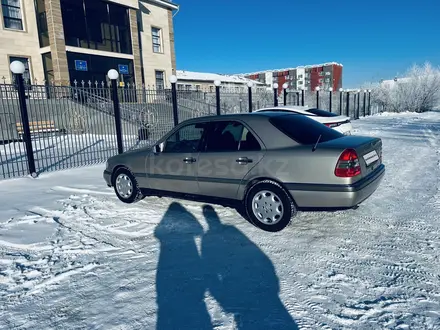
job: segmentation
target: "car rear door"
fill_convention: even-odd
[[[204,145],[200,151],[197,172],[197,177],[200,194],[208,196],[224,198],[236,198],[238,189],[243,179],[249,171],[259,163],[263,157],[265,152],[264,146],[257,136],[244,123],[237,121],[226,120],[224,121],[215,121],[211,123],[206,136],[206,140]]]
[[[199,189],[196,176],[200,145],[205,132],[206,123],[194,123],[183,126],[168,138],[161,144],[162,150],[159,152],[152,152],[148,157],[146,164],[146,170],[148,185],[150,189],[181,193],[194,194],[199,194]]]

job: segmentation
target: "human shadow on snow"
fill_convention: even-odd
[[[214,329],[204,299],[206,290],[215,299],[226,313],[233,315],[237,328],[242,330],[271,329],[298,329],[297,325],[279,298],[279,281],[271,260],[250,240],[240,231],[233,226],[222,224],[215,210],[209,205],[203,206],[203,214],[210,228],[205,233],[196,218],[179,203],[173,202],[154,232],[160,243],[160,253],[156,279],[157,301],[158,306],[157,329],[161,330],[176,329]],[[198,252],[195,237],[201,237],[201,253]]]

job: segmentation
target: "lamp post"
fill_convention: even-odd
[[[340,95],[339,110],[339,115],[342,115],[343,103],[343,90],[344,92],[343,88],[341,88],[339,89]]]
[[[305,92],[304,87],[302,87],[301,92],[302,101],[301,103],[303,107],[305,104]]]
[[[321,107],[319,105],[319,93],[320,87],[318,86],[315,88],[316,92],[316,106],[317,108]]]
[[[284,106],[288,105],[287,104],[287,98],[288,92],[287,94],[288,83],[284,83],[282,86],[284,93]]]
[[[173,112],[174,126],[177,126],[179,121],[178,120],[178,113],[177,94],[176,84],[177,82],[177,76],[173,75],[171,76],[170,76],[169,80],[171,84],[172,90],[172,98]]]
[[[114,109],[115,123],[117,141],[118,153],[121,154],[123,153],[122,130],[121,125],[121,121],[120,108],[118,94],[117,84],[117,80],[119,77],[119,73],[114,69],[112,69],[108,71],[107,75],[108,77],[111,81],[112,93],[112,97]]]
[[[333,88],[331,87],[329,87],[329,111],[332,112],[332,96]]]
[[[274,97],[274,106],[277,107],[278,105],[278,87],[279,87],[278,83],[274,83],[273,85]]]
[[[220,88],[221,82],[220,80],[216,80],[215,79],[214,84],[216,87],[216,111],[217,115],[220,115]]]
[[[18,96],[20,109],[21,113],[21,117],[23,132],[23,137],[25,144],[28,166],[28,172],[33,178],[37,177],[35,162],[32,144],[31,137],[27,107],[26,100],[24,83],[23,79],[23,75],[26,70],[24,64],[20,61],[13,61],[10,65],[10,69],[14,75],[15,81],[16,86],[18,90]]]
[[[250,81],[247,83],[248,89],[248,98],[249,108],[249,112],[252,112],[252,91],[253,83],[254,82]]]
[[[371,115],[371,90],[368,90],[368,115]]]

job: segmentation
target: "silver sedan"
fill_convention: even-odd
[[[147,196],[171,196],[181,198],[208,201],[221,204],[227,202],[242,208],[244,215],[255,225],[264,230],[274,232],[284,229],[298,211],[355,208],[377,190],[385,172],[385,167],[382,163],[382,142],[380,138],[357,136],[346,136],[305,116],[295,114],[271,111],[195,118],[181,123],[169,132],[152,147],[135,150],[111,157],[107,163],[104,176],[107,185],[113,187],[118,198],[125,203],[133,203]]]

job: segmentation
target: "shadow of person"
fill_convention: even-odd
[[[279,281],[272,262],[260,249],[239,230],[233,226],[225,225],[221,223],[219,218],[212,206],[206,205],[202,209],[209,227],[202,239],[202,247],[201,252],[206,281],[211,294],[221,306],[225,312],[233,314],[237,328],[242,330],[271,329],[298,329],[297,325],[279,298]]]
[[[158,311],[156,329],[198,329],[202,330],[213,328],[207,308],[204,302],[204,295],[207,288],[203,278],[200,256],[195,241],[195,237],[203,235],[203,228],[194,216],[190,213],[179,203],[173,202],[170,206],[155,230],[155,236],[160,242],[160,253],[156,278],[156,287]]]

